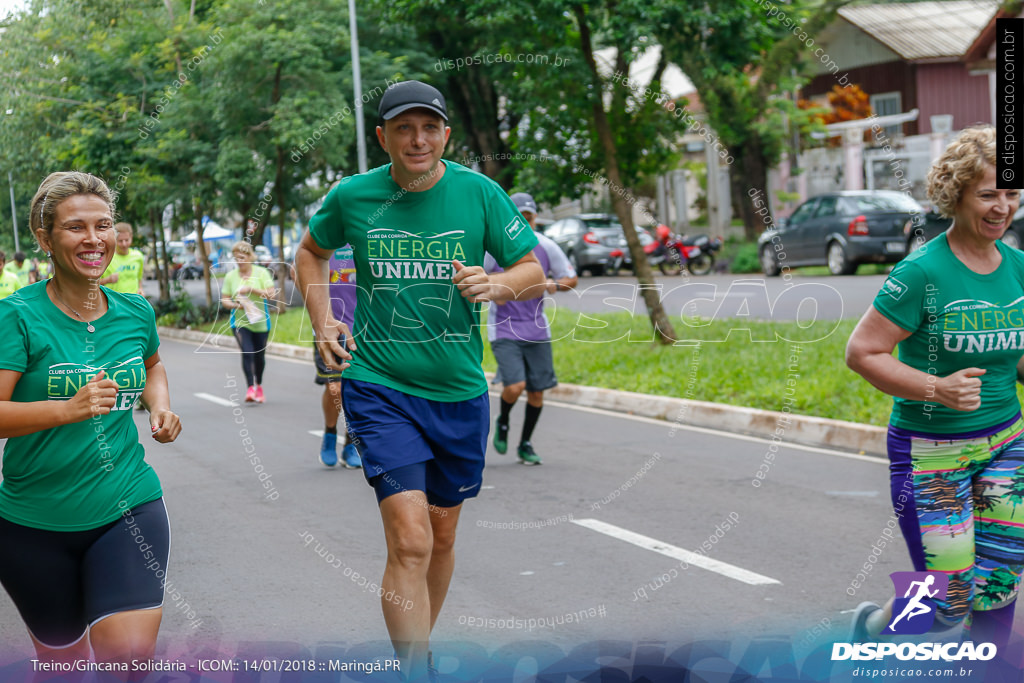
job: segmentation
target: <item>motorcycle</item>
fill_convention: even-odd
[[[701,276],[710,273],[715,263],[714,253],[721,249],[722,244],[719,239],[712,239],[703,234],[688,238],[670,232],[670,234],[659,234],[659,240],[643,247],[652,268],[657,267],[663,275],[679,275],[685,267],[693,275]],[[623,268],[633,266],[627,250],[617,249],[610,253],[611,259],[606,267],[607,272],[613,275]]]
[[[712,271],[715,261],[715,253],[721,249],[723,243],[717,238],[712,239],[703,233],[690,238],[675,236],[673,241],[668,244],[668,250],[678,256],[670,260],[682,265],[676,273],[681,272],[681,267],[685,267],[691,274],[699,276],[707,275]]]

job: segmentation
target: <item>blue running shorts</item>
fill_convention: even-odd
[[[489,401],[486,392],[475,398],[458,402],[435,401],[407,394],[379,384],[355,380],[345,380],[342,384],[342,400],[351,442],[355,444],[362,459],[364,475],[377,494],[378,502],[395,493],[407,490],[424,490],[429,504],[439,507],[452,507],[478,494],[481,486],[489,424]]]

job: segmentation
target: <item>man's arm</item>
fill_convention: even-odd
[[[346,345],[349,350],[355,350],[356,346],[348,326],[334,319],[331,312],[328,291],[328,262],[334,250],[320,248],[307,230],[297,250],[295,260],[295,277],[308,312],[313,330],[316,335],[316,342],[321,358],[327,366],[335,370],[344,370],[350,364],[336,361],[335,355],[346,361],[351,360],[351,354],[338,343],[339,336],[344,335],[346,339]]]
[[[531,251],[501,273],[487,274],[481,266],[466,266],[457,260],[453,261],[456,272],[452,280],[459,289],[462,296],[473,302],[492,301],[499,302],[513,300],[526,300],[540,297],[544,292],[545,275],[536,256]]]

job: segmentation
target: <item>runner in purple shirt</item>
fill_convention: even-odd
[[[500,411],[493,439],[495,449],[501,454],[506,453],[511,410],[525,388],[527,394],[526,412],[517,454],[523,465],[540,465],[541,461],[530,441],[543,406],[543,392],[557,385],[553,362],[549,324],[544,312],[544,297],[523,301],[496,302],[488,314],[488,338],[498,365],[498,374],[504,386],[500,401]],[[577,276],[566,256],[551,239],[537,232],[538,244],[533,250],[548,278],[545,285],[547,293],[575,288]],[[536,231],[537,204],[528,193],[516,193],[510,197],[532,228]],[[501,269],[489,254],[485,257],[485,270],[498,273]]]
[[[338,463],[337,451],[337,424],[342,411],[341,394],[342,373],[329,369],[319,355],[318,347],[314,344],[314,357],[316,365],[315,383],[324,386],[322,405],[325,426],[320,453],[320,460],[323,465],[334,468]],[[346,245],[335,251],[329,262],[328,282],[332,314],[334,318],[352,327],[357,296],[355,263],[351,246]],[[342,462],[345,468],[361,468],[361,459],[348,431],[346,430],[342,452]]]

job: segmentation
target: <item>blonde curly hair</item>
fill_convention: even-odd
[[[927,194],[943,217],[952,218],[965,188],[983,176],[987,166],[996,166],[996,131],[992,125],[981,125],[964,129],[959,136],[951,142],[930,169],[927,178]]]

